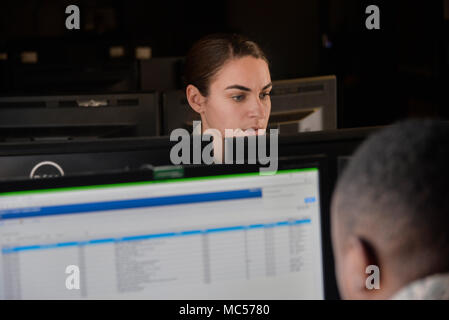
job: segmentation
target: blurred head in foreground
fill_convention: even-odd
[[[337,183],[332,200],[332,237],[336,268],[337,281],[342,298],[349,299],[430,299],[449,298],[449,124],[435,120],[409,120],[381,130],[369,138],[357,151]],[[379,289],[369,289],[367,279],[374,274],[373,269],[367,270],[370,265],[379,267]]]

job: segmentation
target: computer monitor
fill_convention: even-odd
[[[127,171],[156,166],[171,165],[170,152],[172,148],[179,141],[170,141],[170,137],[159,137],[120,138],[77,140],[63,142],[59,141],[44,141],[0,143],[0,180],[48,178],[89,173],[100,173],[110,171]],[[209,142],[202,141],[201,145],[203,149]],[[189,147],[193,149],[193,141]],[[190,154],[192,159],[193,150]]]
[[[33,96],[18,96],[0,97],[0,141],[33,141],[38,140],[52,141],[56,140],[63,141],[94,138],[129,137],[155,136],[160,134],[158,93],[93,94],[61,95]]]
[[[268,132],[266,136],[252,137],[252,142],[249,137],[226,138],[224,145],[224,154],[231,158],[233,163],[257,163],[259,155],[259,145],[263,146],[262,154],[272,157],[271,152],[277,152],[278,157],[309,157],[315,155],[325,155],[329,162],[328,183],[331,189],[356,150],[368,136],[383,127],[363,127],[361,128],[354,128],[330,130],[311,132],[303,132],[294,134],[280,135],[273,140],[273,135]],[[271,145],[276,142],[278,148],[272,148]],[[253,152],[248,152],[252,148]]]
[[[199,114],[192,110],[186,98],[185,92],[182,90],[168,90],[163,92],[161,96],[162,104],[161,116],[162,122],[161,120],[162,134],[165,135],[170,135],[172,131],[176,129],[181,128],[188,130],[191,132],[193,131],[193,121],[201,120]]]
[[[332,192],[339,177],[357,149],[368,137],[382,128],[380,125],[375,127],[368,127],[328,130],[320,132],[308,132],[280,137],[279,142],[279,155],[284,157],[295,156],[303,156],[317,154],[325,154],[328,160],[328,186]]]
[[[322,193],[325,176],[322,171],[322,160],[315,162],[296,160],[284,166],[274,175],[261,176],[257,169],[241,166],[203,166],[181,169],[185,174],[184,178],[157,180],[134,173],[132,181],[123,172],[119,181],[111,175],[34,180],[17,183],[0,183],[0,239],[1,246],[0,275],[0,299],[93,299],[97,298],[126,299],[322,299],[329,294],[326,288],[330,275],[328,232],[327,196]]]
[[[271,98],[272,106],[268,128],[275,128],[279,129],[281,134],[312,131],[328,130],[337,128],[337,88],[335,76],[322,76],[315,77],[281,80],[273,81],[273,86]]]

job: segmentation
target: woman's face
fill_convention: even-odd
[[[264,133],[267,125],[271,109],[270,91],[272,87],[269,69],[265,60],[249,56],[247,57],[233,59],[226,62],[213,78],[210,84],[209,91],[209,95],[203,99],[203,106],[200,110],[203,131],[209,128],[218,129],[225,138],[225,129],[231,129],[235,131],[253,129],[260,134]]]

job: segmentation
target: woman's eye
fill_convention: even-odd
[[[260,94],[260,99],[265,99],[266,97],[271,95],[271,92],[265,92]]]
[[[244,99],[244,95],[239,95],[231,97],[236,101],[239,102],[243,100]]]

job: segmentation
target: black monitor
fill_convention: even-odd
[[[124,93],[122,94],[87,94],[69,95],[0,97],[0,141],[12,141],[23,140],[27,141],[40,140],[68,140],[92,138],[123,137],[155,136],[160,134],[160,128],[158,95],[154,93]]]
[[[321,157],[283,159],[275,175],[260,175],[258,166],[232,165],[188,166],[181,169],[183,175],[176,178],[159,180],[150,171],[68,177],[0,183],[0,234],[1,251],[0,268],[5,277],[0,286],[0,299],[94,299],[99,298],[140,299],[331,299],[336,297],[330,240],[326,159]]]
[[[242,137],[233,138],[224,142],[224,155],[228,154],[229,162],[234,163],[259,163],[261,158],[259,154],[260,144],[262,142],[263,149],[260,153],[268,158],[265,161],[271,162],[273,157],[272,152],[276,152],[279,158],[296,156],[307,157],[315,155],[325,156],[329,162],[329,185],[332,191],[338,177],[358,147],[373,133],[383,127],[364,127],[362,128],[338,129],[313,132],[305,132],[287,135],[279,135],[273,139],[273,134],[268,134],[260,141],[261,137],[256,138]],[[254,152],[249,152],[251,145],[256,147]],[[273,142],[278,144],[277,149],[272,147]]]
[[[46,178],[54,176],[69,175],[91,172],[102,172],[110,170],[117,170],[126,171],[151,166],[173,165],[169,152],[179,141],[170,141],[170,136],[158,137],[126,138],[97,139],[82,141],[45,141],[0,143],[0,180],[24,178]],[[324,155],[330,159],[330,173],[331,181],[335,181],[339,172],[355,150],[364,140],[370,134],[376,131],[378,127],[366,128],[343,129],[317,132],[300,133],[292,135],[278,136],[278,157]],[[193,164],[193,143],[190,139],[189,160]],[[270,154],[270,140],[267,136],[266,145],[266,156]],[[210,141],[201,141],[201,151],[208,145]],[[233,150],[233,158],[232,163],[236,163],[236,152]],[[232,144],[233,149],[237,147],[237,137]],[[246,152],[248,143],[244,142],[244,151]],[[245,163],[249,163],[247,158]],[[245,157],[250,156],[246,153]]]
[[[169,136],[161,137],[119,138],[61,141],[44,141],[0,143],[0,180],[48,178],[89,173],[99,173],[113,170],[119,172],[159,166],[172,165],[170,154],[173,147],[178,144],[178,140],[171,141]],[[190,136],[188,152],[190,163],[194,163],[194,154],[193,149],[195,144]],[[202,151],[210,143],[207,141],[200,141],[200,147]]]
[[[130,138],[102,139],[86,141],[50,142],[0,143],[0,180],[5,180],[29,178],[46,178],[80,174],[91,172],[99,173],[112,170],[119,171],[127,171],[147,167],[170,164],[170,149],[175,142],[169,141],[168,137],[148,137],[146,138]]]
[[[162,130],[162,135],[170,135],[172,131],[176,129],[181,128],[185,129],[192,133],[193,129],[193,121],[201,120],[199,115],[195,112],[192,109],[188,103],[184,90],[171,90],[163,92],[161,96],[162,102],[161,118]]]
[[[313,154],[325,154],[330,158],[334,159],[336,163],[340,160],[337,159],[350,157],[363,141],[375,132],[384,127],[381,126],[374,127],[368,127],[328,130],[320,132],[308,132],[282,136],[279,136],[279,154],[282,156],[288,156],[299,155],[303,156]]]
[[[281,80],[273,81],[273,86],[271,98],[272,106],[269,124],[269,128],[278,128],[282,134],[312,131],[331,130],[337,128],[337,89],[335,76],[323,76],[316,77]]]

